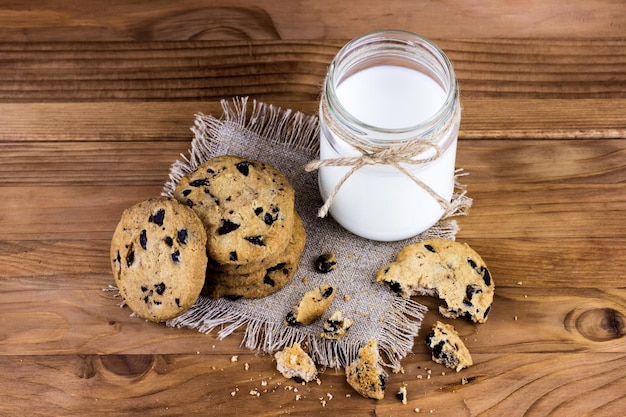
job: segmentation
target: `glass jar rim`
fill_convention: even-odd
[[[453,116],[458,100],[458,85],[455,73],[450,61],[442,49],[428,39],[411,32],[400,30],[377,30],[362,35],[353,39],[344,45],[335,56],[330,64],[324,85],[323,94],[327,104],[330,108],[340,112],[341,117],[353,127],[357,126],[374,133],[387,134],[409,134],[416,131],[427,132],[434,129],[441,121]],[[385,128],[373,125],[355,117],[345,108],[335,93],[337,72],[341,68],[340,63],[345,59],[357,48],[367,47],[372,44],[381,42],[406,48],[421,48],[433,57],[443,70],[446,79],[441,81],[446,82],[446,98],[442,105],[432,116],[413,125],[397,128]],[[397,141],[385,140],[384,142],[390,145]]]

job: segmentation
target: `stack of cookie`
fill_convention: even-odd
[[[203,223],[207,234],[207,247],[208,265],[202,294],[210,297],[245,298],[259,298],[272,294],[285,286],[296,272],[305,243],[306,235],[302,221],[294,207],[295,193],[287,178],[276,168],[266,163],[230,155],[225,155],[212,158],[181,179],[174,192],[174,198],[192,209]]]

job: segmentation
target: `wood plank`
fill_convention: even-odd
[[[329,370],[320,375],[321,384],[311,383],[303,385],[284,379],[273,367],[270,361],[253,355],[240,355],[237,362],[230,362],[230,355],[110,355],[0,356],[0,375],[4,382],[0,411],[5,415],[20,415],[27,403],[29,415],[36,416],[60,415],[84,416],[87,409],[94,415],[126,415],[138,412],[147,416],[170,415],[188,415],[211,412],[224,416],[240,416],[244,414],[259,416],[307,416],[320,414],[367,415],[415,415],[415,408],[421,409],[419,414],[450,415],[520,416],[535,415],[571,416],[572,410],[595,416],[617,416],[626,408],[626,400],[615,387],[622,385],[626,379],[625,357],[623,353],[590,354],[557,354],[474,355],[477,365],[460,373],[452,372],[430,362],[426,355],[415,355],[415,362],[402,373],[389,376],[386,399],[375,402],[361,397],[348,386],[341,371]],[[404,405],[394,396],[404,384],[408,389],[408,404]],[[250,368],[242,370],[246,362]]]
[[[101,42],[23,43],[0,42],[0,101],[7,102],[164,101],[217,100],[234,96],[248,96],[267,101],[316,101],[329,65],[337,51],[348,39],[337,40],[285,41],[247,41],[139,42],[105,43]],[[434,39],[451,59],[458,77],[462,98],[477,98],[486,97],[523,99],[626,98],[626,39],[621,38],[609,39],[502,39]]]
[[[428,37],[527,37],[540,38],[578,35],[590,38],[621,36],[626,25],[624,5],[620,2],[601,0],[590,2],[583,0],[573,0],[565,4],[556,0],[545,1],[531,5],[491,0],[484,1],[408,2],[397,0],[387,1],[382,11],[379,4],[371,0],[361,1],[351,0],[338,3],[284,2],[273,0],[209,3],[198,0],[185,0],[172,3],[164,0],[127,2],[122,0],[107,2],[106,8],[96,2],[69,1],[61,3],[45,0],[35,0],[26,4],[11,4],[0,9],[0,38],[15,41],[82,41],[86,39],[93,41],[227,39],[247,40],[254,39],[347,39],[372,29],[371,22],[376,22],[376,26],[416,31]]]
[[[240,346],[242,329],[221,341],[215,341],[215,334],[205,335],[189,329],[173,329],[166,326],[131,317],[129,308],[119,308],[120,300],[114,291],[102,291],[114,281],[106,268],[96,274],[70,275],[55,274],[44,278],[47,282],[43,284],[41,276],[18,278],[6,277],[1,280],[3,291],[0,295],[0,315],[3,325],[3,342],[0,346],[0,355],[72,354],[78,352],[85,354],[147,353],[176,354],[204,353],[211,352],[233,355],[246,352],[246,348]],[[618,287],[617,278],[603,271],[591,271],[582,262],[578,268],[586,273],[586,277],[572,276],[568,283],[563,275],[560,283],[547,280],[545,284],[518,268],[504,273],[494,267],[494,279],[497,289],[488,322],[483,325],[477,325],[462,319],[450,321],[462,336],[471,352],[500,354],[511,353],[586,352],[623,352],[623,345],[626,334],[626,288]],[[438,314],[439,299],[416,296],[417,301],[428,307],[429,311],[424,319],[422,329],[429,329],[436,320],[447,321]],[[428,332],[424,330],[415,340],[413,353],[427,353],[422,340]],[[550,260],[545,257],[527,268],[547,275],[560,273],[539,269]],[[504,258],[492,263],[507,263]],[[587,278],[594,273],[594,280]],[[58,278],[60,286],[54,286]],[[77,282],[69,282],[73,277]]]
[[[5,142],[8,151],[16,152],[23,142],[61,142],[57,147],[65,146],[64,142],[148,141],[153,142],[179,141],[190,142],[193,135],[190,131],[196,114],[203,113],[221,117],[223,112],[219,102],[161,102],[139,103],[132,102],[98,103],[0,103],[0,123],[4,127],[0,133],[0,143]],[[470,139],[618,139],[626,138],[626,99],[584,99],[576,100],[524,99],[485,99],[463,99],[463,112],[459,136],[461,140]],[[310,115],[316,115],[318,102],[271,101],[266,103],[284,109],[292,109]],[[79,151],[86,145],[71,145]],[[502,154],[502,158],[513,158],[515,154],[508,155]],[[524,155],[531,153],[531,149],[524,149]],[[611,146],[621,146],[618,141]],[[555,142],[559,147],[564,144]]]
[[[626,226],[621,215],[626,209],[626,183],[612,184],[471,184],[467,191],[474,201],[470,216],[458,218],[465,237],[483,237],[487,231],[492,238],[605,238],[626,238]],[[3,215],[0,225],[0,233],[6,240],[52,240],[109,239],[122,211],[138,201],[159,195],[162,187],[158,185],[148,186],[85,186],[30,186],[27,190],[30,198],[28,206],[23,204],[25,188],[18,186],[1,188],[5,199],[2,205]]]

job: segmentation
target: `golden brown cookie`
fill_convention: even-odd
[[[285,378],[293,378],[299,381],[309,382],[313,380],[317,377],[317,370],[314,362],[311,358],[301,347],[299,343],[295,343],[291,346],[274,354],[277,365],[277,369]]]
[[[440,306],[439,310],[442,315],[449,318],[465,316],[477,323],[484,323],[487,319],[493,300],[495,287],[490,273],[480,255],[467,244],[444,239],[428,239],[405,247],[398,254],[395,261],[379,269],[376,276],[377,281],[387,283],[392,290],[406,298],[416,295],[436,295],[446,302],[446,307]]]
[[[386,382],[388,375],[381,365],[381,360],[376,340],[372,339],[359,351],[357,359],[350,363],[346,369],[346,379],[349,385],[355,389],[361,395],[368,398],[383,399],[385,394]]]
[[[174,192],[174,197],[194,210],[204,223],[208,236],[207,250],[211,263],[234,266],[258,262],[275,256],[285,249],[292,235],[294,219],[294,191],[286,177],[278,170],[269,164],[262,162],[230,155],[225,155],[212,158],[181,179]]]
[[[240,298],[261,298],[269,295],[283,288],[291,279],[298,269],[301,256],[306,243],[306,233],[301,218],[296,214],[294,230],[290,243],[275,263],[256,271],[246,274],[229,274],[219,271],[208,269],[202,294],[209,297],[216,298],[224,297],[233,299]]]
[[[332,302],[336,293],[335,289],[331,286],[324,284],[305,293],[301,299],[298,305],[293,307],[286,315],[285,322],[286,326],[292,326],[307,325],[312,323],[322,317]]]
[[[189,309],[195,302],[203,286],[207,259],[206,252],[206,233],[202,223],[192,210],[173,199],[159,197],[140,202],[124,211],[113,235],[110,250],[112,268],[116,284],[128,307],[139,316],[152,321],[161,322],[177,316]]]
[[[433,326],[431,331],[425,339],[426,346],[430,348],[432,352],[432,360],[457,371],[457,372],[464,368],[471,366],[473,362],[469,351],[460,337],[452,325],[447,324],[437,321]]]

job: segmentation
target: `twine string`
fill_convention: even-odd
[[[343,126],[330,120],[328,114],[328,104],[322,95],[321,103],[323,120],[326,126],[333,126],[340,138],[359,152],[360,156],[311,160],[304,167],[308,173],[324,167],[352,166],[352,167],[338,182],[318,212],[318,218],[326,216],[338,192],[350,176],[363,167],[377,165],[387,165],[392,166],[407,176],[419,187],[428,193],[432,198],[436,200],[445,211],[450,210],[450,202],[443,198],[434,190],[408,170],[404,165],[423,165],[436,160],[440,157],[442,152],[441,148],[437,143],[441,138],[448,134],[460,118],[460,109],[458,105],[455,114],[444,123],[428,135],[406,140],[399,144],[378,144],[365,140]]]

